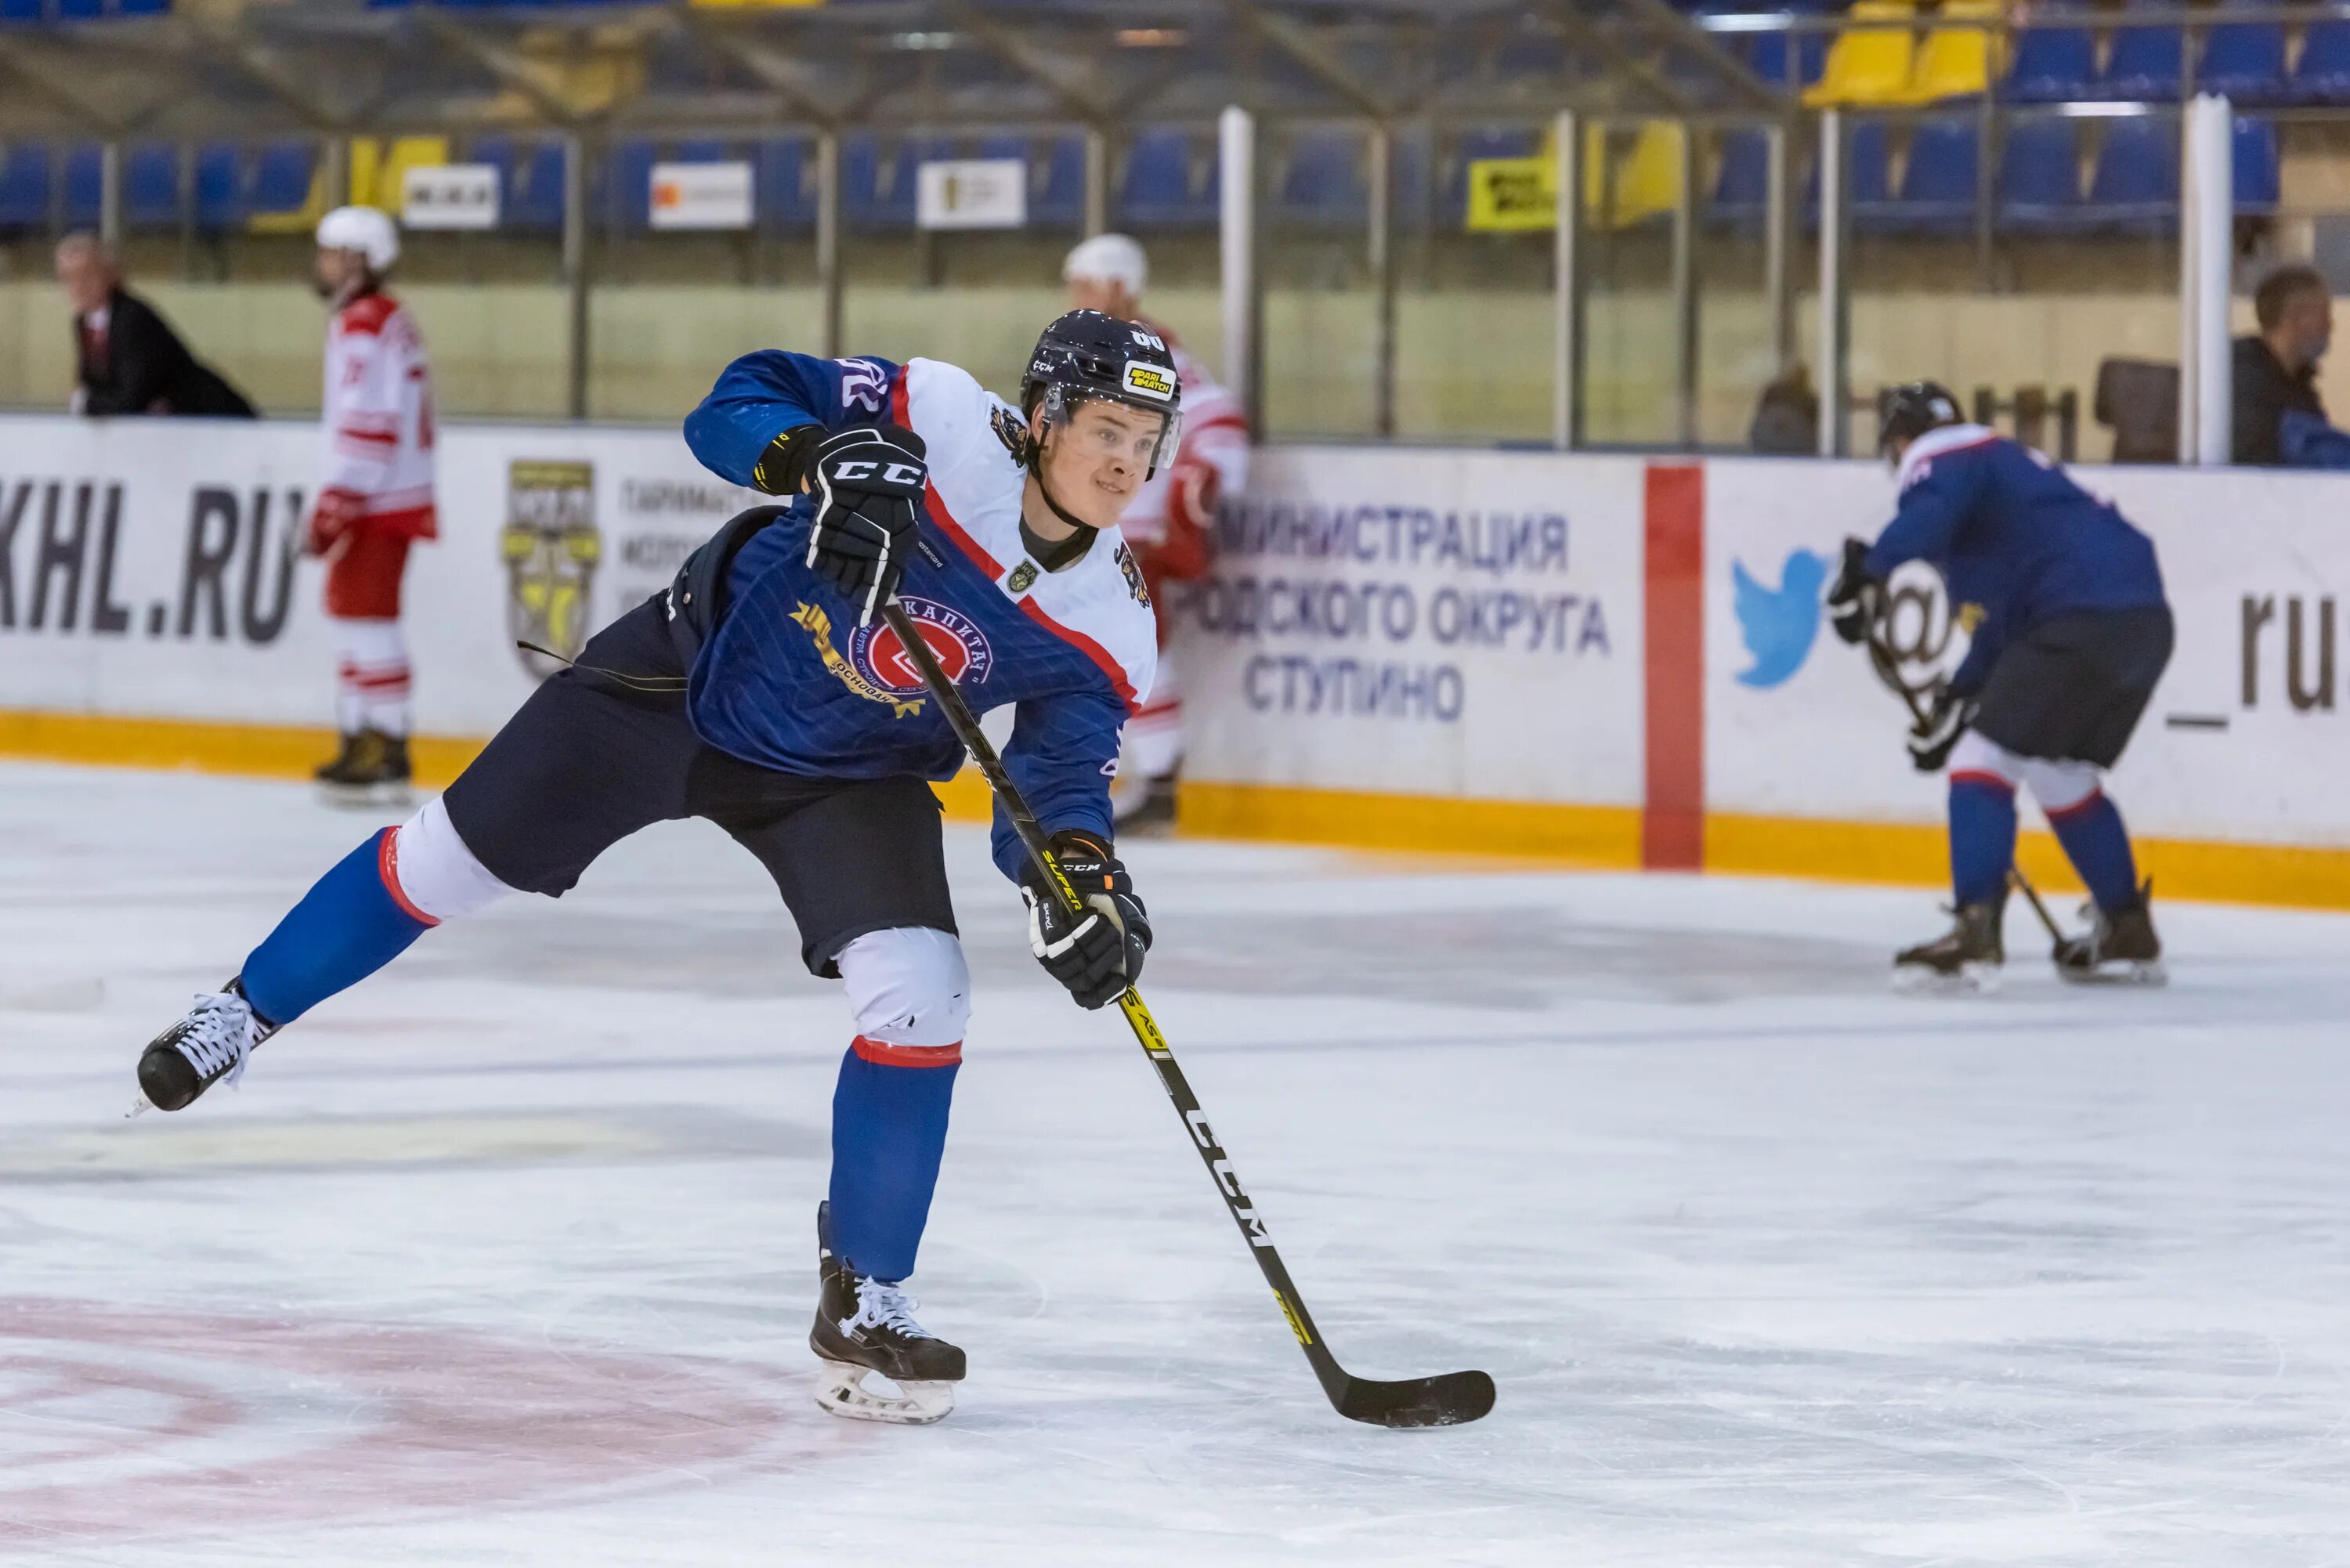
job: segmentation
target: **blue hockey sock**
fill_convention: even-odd
[[[2138,895],[2138,881],[2131,845],[2118,810],[2099,789],[2068,808],[2047,812],[2049,822],[2067,856],[2100,909],[2110,914],[2136,904]]]
[[[890,1282],[911,1275],[940,1168],[961,1048],[906,1048],[871,1043],[860,1037],[843,1060],[833,1105],[833,1160],[829,1191],[833,1251],[861,1273]]]
[[[410,907],[391,886],[388,845],[396,829],[388,827],[359,846],[323,876],[245,961],[240,978],[244,995],[261,1018],[276,1025],[288,1024],[318,1002],[360,981],[390,962],[434,923]]]
[[[1949,786],[1950,844],[1954,900],[1960,905],[1998,903],[2003,893],[2015,846],[2017,822],[2013,788],[2002,779],[1989,774],[1963,773],[1952,774]]]

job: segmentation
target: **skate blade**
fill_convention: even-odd
[[[2069,983],[2083,986],[2114,986],[2131,985],[2147,987],[2167,986],[2168,977],[2167,968],[2160,959],[2148,960],[2107,960],[2089,971],[2058,966],[2059,976]]]
[[[900,1391],[897,1397],[864,1387],[865,1377],[877,1375],[870,1369],[826,1359],[815,1399],[827,1413],[846,1418],[893,1424],[927,1425],[941,1420],[954,1407],[954,1384],[941,1381],[910,1381],[894,1386]]]
[[[413,791],[408,784],[393,784],[347,785],[320,783],[317,787],[323,804],[338,809],[354,810],[410,809],[413,804]]]
[[[1896,966],[1892,975],[1892,988],[1897,993],[1919,996],[1962,995],[1987,995],[1998,993],[2002,983],[2002,967],[1996,964],[1974,962],[1962,965],[1957,972],[1944,972],[1921,965]]]

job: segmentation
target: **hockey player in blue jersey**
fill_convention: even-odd
[[[2152,544],[2109,504],[2090,495],[2039,454],[1983,427],[1961,422],[1955,398],[1934,383],[1912,383],[1891,393],[1881,440],[1900,482],[1898,514],[1872,546],[1852,539],[1826,606],[1836,630],[1849,643],[1870,638],[1882,612],[1884,584],[1902,563],[1921,559],[1940,573],[1955,616],[1970,629],[1968,651],[1908,739],[1914,763],[1928,773],[1949,765],[1948,807],[1956,924],[1951,933],[1896,956],[1897,981],[1993,985],[2003,959],[2002,921],[2017,832],[2015,789],[2028,784],[2095,901],[2090,931],[2057,943],[2054,961],[2067,980],[2161,980],[2161,950],[2123,821],[2099,779],[2120,757],[2171,654],[2174,629]]]
[[[243,1067],[256,1044],[390,961],[426,931],[521,890],[559,897],[606,847],[652,822],[694,816],[713,820],[763,863],[795,920],[808,969],[842,981],[855,1027],[834,1094],[830,1194],[819,1210],[819,1305],[810,1341],[827,1369],[818,1401],[838,1415],[920,1423],[948,1413],[964,1353],[920,1326],[906,1290],[934,1190],[969,1010],[969,984],[946,881],[939,807],[930,784],[959,771],[962,748],[878,609],[895,598],[973,710],[1015,709],[1005,760],[1083,903],[1076,919],[1036,879],[999,809],[993,858],[1027,898],[1033,951],[1083,1006],[1102,1007],[1135,981],[1151,940],[1145,910],[1112,847],[1108,792],[1123,722],[1149,690],[1157,639],[1143,577],[1115,524],[1180,434],[1176,362],[1155,333],[1096,312],[1072,312],[1047,327],[1028,364],[1015,410],[946,363],[754,353],[733,363],[684,424],[690,448],[716,473],[787,500],[738,516],[687,561],[670,588],[617,619],[532,696],[443,796],[360,846],[317,883],[217,995],[207,995],[145,1050],[138,1074],[148,1102],[175,1111]],[[863,1385],[876,1370],[899,1386],[895,1396]]]

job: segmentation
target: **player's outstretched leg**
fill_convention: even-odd
[[[2162,984],[2167,978],[2160,942],[2150,917],[2150,882],[2140,882],[2128,836],[2118,810],[2098,785],[2094,771],[2088,774],[2085,794],[2069,791],[2074,780],[2056,781],[2040,798],[2054,831],[2093,898],[2091,930],[2054,944],[2052,956],[2061,977],[2072,981]],[[2041,792],[2042,780],[2033,778],[2035,794]]]
[[[139,1082],[146,1100],[163,1111],[183,1109],[214,1083],[239,1075],[252,1049],[320,1002],[382,968],[442,919],[471,912],[512,891],[484,869],[460,840],[437,798],[405,825],[373,835],[322,877],[252,954],[222,992],[200,996],[188,1013],[149,1044],[138,1066]]]
[[[963,1352],[921,1328],[903,1283],[911,1275],[938,1176],[968,1012],[969,981],[958,941],[947,932],[920,927],[871,932],[850,942],[836,958],[860,1033],[843,1060],[833,1106],[833,1160],[829,1199],[819,1211],[820,1297],[809,1344],[825,1364],[816,1400],[825,1410],[845,1417],[910,1424],[935,1422],[953,1408],[953,1385],[966,1375]],[[897,1395],[865,1386],[864,1378],[876,1372],[898,1386]]]
[[[1942,937],[1902,950],[1894,959],[1895,984],[1903,989],[1969,989],[1984,992],[1997,989],[2003,961],[2002,921],[2007,874],[2012,861],[2017,828],[2013,783],[1993,768],[1967,764],[1961,755],[1954,755],[1949,780],[1950,849],[1956,919],[1952,929]]]

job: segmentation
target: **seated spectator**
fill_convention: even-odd
[[[2329,345],[2332,322],[2331,291],[2322,275],[2310,266],[2295,265],[2280,268],[2262,282],[2254,295],[2258,333],[2235,340],[2232,359],[2232,462],[2241,465],[2350,466],[2350,436],[2332,427],[2314,385],[2317,364]]]
[[[1805,366],[1799,361],[1763,389],[1749,430],[1749,448],[1756,453],[1804,455],[1818,452],[1819,401]]]
[[[194,358],[161,317],[150,305],[124,289],[114,255],[94,234],[71,234],[57,246],[56,274],[73,308],[78,357],[78,384],[70,404],[74,412],[94,416],[144,414],[256,418],[255,408],[220,376]]]

